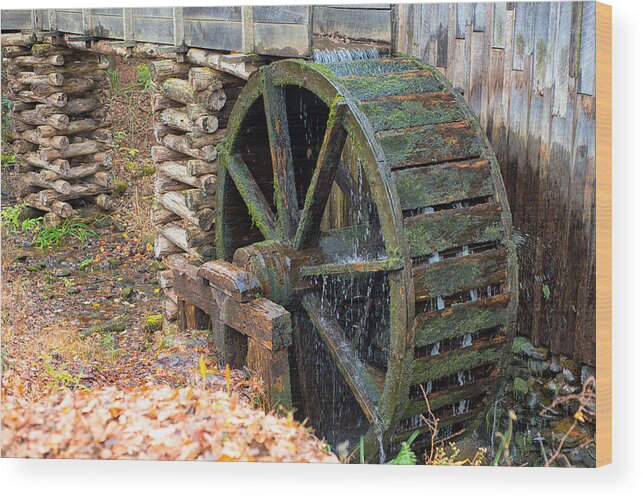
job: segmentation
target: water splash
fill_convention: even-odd
[[[376,59],[380,57],[379,51],[375,48],[363,49],[342,49],[317,49],[313,50],[313,62],[318,63],[347,62],[355,60]]]

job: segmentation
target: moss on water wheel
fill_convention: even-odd
[[[227,136],[219,151],[222,171],[219,177],[217,242],[219,257],[231,261],[239,249],[259,244],[287,270],[277,272],[273,263],[262,261],[264,295],[286,307],[292,314],[293,344],[289,351],[293,409],[336,448],[346,441],[353,448],[363,435],[369,460],[382,461],[417,429],[416,449],[427,445],[430,436],[421,416],[427,412],[424,392],[440,425],[440,438],[462,434],[477,425],[496,392],[512,336],[516,310],[517,274],[515,250],[511,240],[511,217],[497,162],[478,123],[459,94],[437,70],[407,56],[318,64],[293,59],[272,63],[251,76],[230,117]]]

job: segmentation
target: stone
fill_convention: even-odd
[[[593,377],[595,378],[596,374],[596,373],[595,369],[590,366],[584,365],[582,367],[581,365],[580,380],[581,384],[584,384],[587,380],[588,378]]]
[[[55,277],[66,277],[71,275],[72,273],[73,272],[69,269],[61,269],[54,274]]]
[[[529,358],[527,363],[529,371],[534,374],[541,375],[547,371],[549,367],[549,362],[541,360],[537,360],[532,358]]]
[[[520,336],[516,336],[513,341],[512,346],[512,352],[517,355],[528,356],[534,347],[531,343],[526,337]]]
[[[47,263],[43,261],[39,261],[31,264],[32,265],[27,266],[27,270],[31,272],[35,272],[43,269],[47,267]]]
[[[129,286],[122,289],[120,294],[121,298],[126,299],[128,299],[132,297],[133,293],[134,292],[133,287]]]
[[[548,349],[544,347],[538,347],[540,348],[535,348],[531,350],[528,354],[530,358],[537,360],[541,360],[543,361],[548,359],[550,354],[549,349]]]
[[[79,333],[82,338],[86,337],[94,333],[113,332],[120,332],[124,331],[127,327],[127,323],[129,318],[127,315],[120,315],[106,322],[92,326],[84,330]]]

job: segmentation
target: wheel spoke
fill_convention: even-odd
[[[279,222],[283,238],[288,239],[294,235],[299,216],[292,153],[287,114],[285,88],[274,84],[269,69],[264,72],[264,105],[267,122],[274,176],[275,194],[275,203],[277,205]]]
[[[277,232],[275,218],[271,208],[246,164],[238,154],[231,154],[229,155],[223,155],[222,159],[225,163],[228,171],[240,194],[247,206],[254,222],[263,235],[267,239],[273,239],[277,238]]]
[[[378,423],[377,408],[377,403],[381,395],[374,379],[364,364],[358,357],[356,352],[346,338],[340,326],[332,314],[328,314],[323,311],[320,298],[312,294],[307,294],[302,299],[302,304],[316,330],[328,348],[331,355],[367,418],[374,423]]]
[[[312,246],[318,241],[320,224],[327,202],[347,136],[343,121],[347,106],[343,102],[335,105],[331,112],[325,134],[311,182],[306,197],[302,215],[295,239],[295,248],[300,249]]]

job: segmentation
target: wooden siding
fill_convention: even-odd
[[[2,31],[34,29],[33,13],[40,12],[44,20],[41,29],[49,29],[50,18],[53,22],[52,29],[71,34],[87,34],[102,38],[155,43],[179,46],[185,44],[191,47],[289,57],[299,57],[309,55],[312,44],[312,6],[249,6],[223,7],[174,7],[127,9],[108,8],[94,9],[62,9],[37,11],[19,10],[1,10]]]
[[[397,5],[397,50],[417,56],[438,67],[463,92],[491,141],[501,166],[517,232],[522,241],[519,246],[520,270],[519,332],[530,337],[538,344],[549,346],[555,352],[570,355],[586,363],[595,364],[595,174],[596,156],[595,133],[595,2],[527,3],[462,3]]]
[[[315,35],[335,35],[353,40],[363,40],[389,43],[392,38],[392,4],[357,4],[353,5],[323,5],[315,6],[313,16],[313,30]]]

